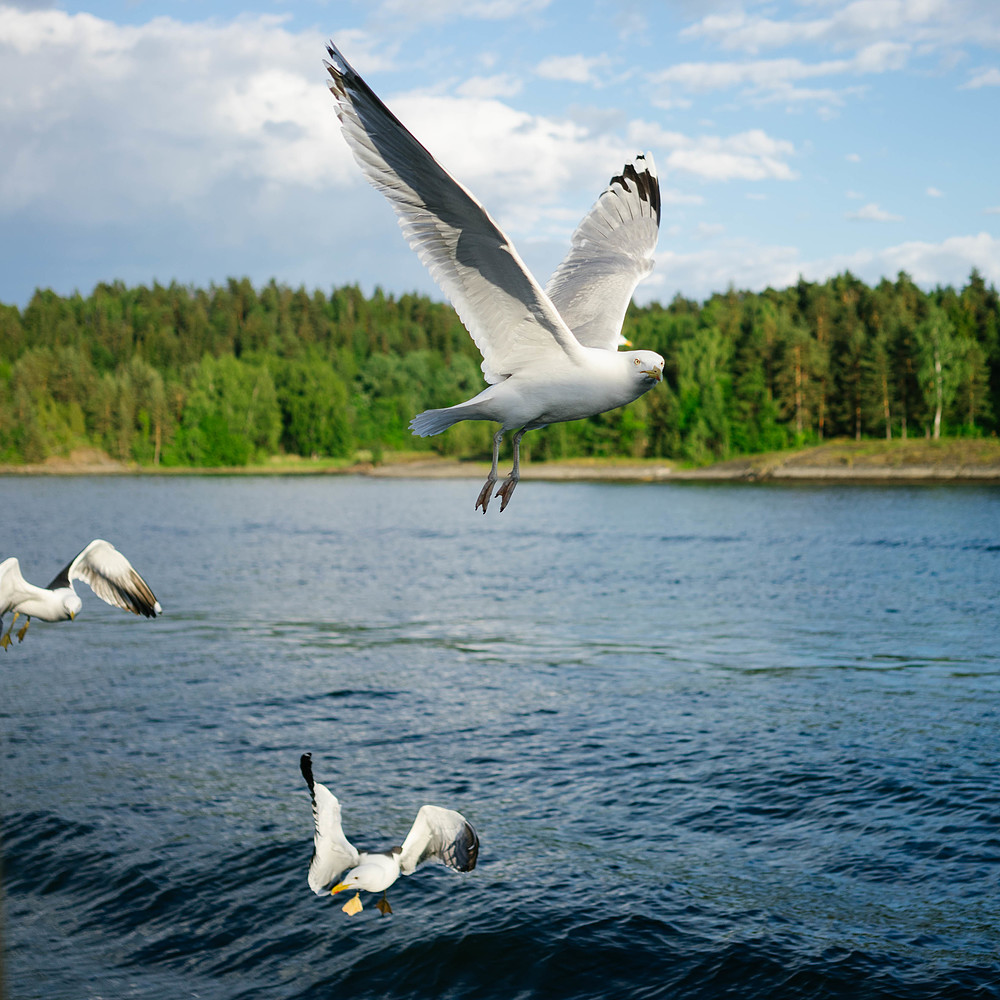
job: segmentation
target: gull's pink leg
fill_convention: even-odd
[[[475,506],[477,510],[481,506],[484,514],[486,514],[488,505],[491,498],[492,488],[497,479],[497,471],[499,450],[503,435],[503,426],[493,435],[493,444],[492,467],[485,484],[478,497]]]

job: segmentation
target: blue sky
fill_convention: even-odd
[[[656,269],[637,291],[638,301],[706,297],[716,291],[788,286],[801,274],[814,281],[848,269],[871,283],[905,269],[921,286],[962,285],[973,267],[1000,286],[1000,4],[994,0],[777,0],[768,3],[679,0],[393,0],[231,3],[158,0],[5,4],[0,0],[0,301],[24,306],[37,286],[88,293],[97,281],[211,283],[234,276],[327,290],[348,283],[441,295],[402,239],[387,203],[367,186],[340,136],[320,59],[331,37],[392,110],[499,221],[542,282],[559,261],[574,227],[613,173],[638,150],[651,150],[659,169],[664,205]]]

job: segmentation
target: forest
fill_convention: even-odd
[[[435,439],[413,438],[407,424],[422,409],[455,404],[484,388],[478,351],[451,307],[419,295],[363,295],[355,285],[324,292],[232,279],[219,287],[98,285],[87,297],[38,290],[24,309],[0,304],[0,464],[34,463],[82,447],[99,447],[118,460],[143,466],[239,467],[279,454],[349,459],[364,449],[378,462],[386,451],[429,451],[460,457],[489,456],[492,425],[463,422]],[[975,269],[964,287],[922,291],[904,272],[871,288],[848,271],[819,284],[802,280],[785,290],[717,293],[701,304],[678,296],[668,305],[631,306],[623,332],[636,347],[658,351],[666,359],[665,382],[624,409],[532,433],[525,438],[521,456],[537,460],[589,456],[662,457],[696,464],[833,438],[995,436],[1000,425],[1000,299]]]

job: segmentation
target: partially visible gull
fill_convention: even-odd
[[[308,880],[310,888],[318,895],[352,889],[359,890],[341,909],[351,916],[361,910],[360,890],[384,893],[376,905],[382,914],[392,913],[385,891],[402,875],[410,875],[422,861],[434,859],[459,872],[472,871],[478,859],[479,840],[471,824],[458,812],[432,805],[423,805],[402,845],[380,852],[359,852],[346,838],[341,827],[341,810],[338,798],[324,785],[313,779],[311,753],[305,753],[300,760],[301,770],[310,790],[314,823],[314,852],[310,864]]]
[[[11,644],[11,633],[19,616],[25,615],[26,621],[16,634],[22,642],[32,617],[51,622],[73,619],[83,606],[73,586],[74,579],[86,582],[97,596],[109,604],[149,618],[156,616],[162,609],[145,580],[136,572],[128,560],[109,542],[95,538],[56,577],[45,589],[27,582],[22,576],[18,559],[12,556],[0,563],[0,632],[4,615],[13,610],[14,617],[8,630],[0,639],[0,645],[6,650]]]
[[[497,491],[503,511],[519,480],[519,445],[524,432],[554,423],[588,417],[630,403],[663,379],[664,358],[651,351],[618,352],[623,319],[636,284],[652,269],[660,216],[659,186],[651,154],[640,154],[613,179],[573,234],[570,250],[543,291],[508,238],[472,194],[447,173],[379,99],[331,42],[327,66],[344,136],[367,179],[386,196],[395,211],[404,236],[451,301],[483,356],[482,368],[488,387],[470,400],[448,408],[424,411],[409,424],[416,436],[437,435],[460,420],[490,420],[501,424],[493,438],[492,468],[475,505],[486,513],[496,480],[499,449],[504,433],[513,429],[513,469]]]

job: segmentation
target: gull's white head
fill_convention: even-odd
[[[628,363],[638,379],[647,380],[649,384],[646,389],[663,380],[664,360],[658,353],[642,350],[638,351],[627,352],[623,355],[628,359]]]
[[[78,595],[71,589],[67,588],[63,594],[61,603],[64,614],[63,618],[73,620],[82,608],[82,602]]]
[[[359,875],[359,869],[356,868],[351,871],[338,883],[333,886],[330,890],[330,894],[333,895],[345,890],[365,888],[362,875]]]
[[[363,862],[348,872],[340,882],[331,888],[330,893],[335,894],[345,890],[355,889],[373,892],[380,892],[388,888],[399,877],[399,866],[395,851],[391,854],[368,854]]]

